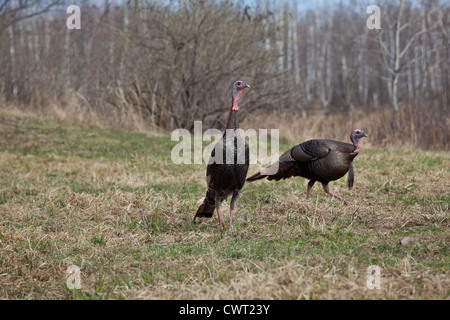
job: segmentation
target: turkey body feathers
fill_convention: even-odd
[[[249,146],[238,133],[234,138],[230,139],[232,143],[228,145],[226,135],[218,142],[212,151],[206,174],[208,190],[205,199],[202,204],[198,209],[194,219],[202,217],[211,218],[215,208],[220,209],[222,202],[232,195],[230,210],[233,210],[240,192],[244,185],[249,166]]]
[[[315,180],[324,183],[338,179],[346,174],[352,161],[356,154],[353,154],[354,146],[350,144],[332,140],[320,139],[314,139],[302,143],[293,147],[280,156],[279,161],[270,167],[277,166],[278,170],[276,173],[268,175],[258,173],[248,178],[247,181],[253,181],[267,177],[268,180],[279,180],[289,178],[295,176],[300,176],[311,180]]]
[[[197,217],[212,217],[214,210],[218,210],[217,211],[220,226],[222,230],[220,211],[221,203],[230,196],[232,196],[230,204],[230,220],[229,229],[231,229],[233,211],[240,192],[244,185],[249,166],[249,147],[242,135],[239,128],[238,117],[238,100],[244,89],[251,87],[242,81],[236,81],[233,87],[232,102],[232,107],[228,119],[226,129],[220,141],[217,143],[212,151],[207,168],[206,176],[208,189],[205,199],[198,209],[194,218],[194,223]]]
[[[269,180],[277,180],[286,179],[295,176],[299,176],[309,179],[307,194],[307,199],[309,199],[310,191],[315,182],[318,181],[322,183],[325,192],[342,201],[348,203],[346,200],[332,193],[328,187],[328,183],[343,177],[348,171],[348,186],[350,190],[354,182],[354,172],[352,164],[353,159],[357,156],[360,150],[359,139],[367,136],[364,131],[356,130],[349,136],[353,144],[327,139],[315,139],[307,141],[297,145],[283,153],[277,162],[257,173],[247,178],[249,182],[265,178]]]
[[[233,147],[227,146],[226,137],[224,137],[215,147],[212,151],[210,161],[207,167],[207,178],[208,192],[217,200],[222,201],[229,197],[236,190],[241,190],[244,185],[249,166],[249,147],[247,143],[242,143],[244,150],[238,147],[241,143],[239,141],[242,137],[235,137],[233,143]],[[244,162],[239,161],[242,152],[244,152]],[[228,152],[228,158],[232,158],[231,163],[227,157]]]

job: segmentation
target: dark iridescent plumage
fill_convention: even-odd
[[[199,217],[211,218],[216,208],[220,226],[221,224],[221,218],[220,213],[221,203],[232,195],[230,206],[230,223],[229,227],[231,230],[233,211],[240,192],[245,183],[245,179],[248,171],[249,163],[249,147],[240,133],[238,118],[238,100],[244,89],[251,86],[242,81],[236,81],[233,87],[233,97],[232,104],[226,128],[221,140],[217,143],[212,151],[207,170],[207,182],[208,190],[204,201],[197,211],[194,220]]]
[[[348,203],[346,200],[329,191],[328,183],[343,177],[348,171],[348,186],[352,189],[354,178],[354,174],[352,161],[360,151],[359,139],[368,136],[361,130],[354,130],[350,136],[352,144],[326,139],[315,139],[307,141],[293,147],[282,154],[277,162],[248,178],[247,181],[253,181],[265,178],[276,181],[294,176],[300,176],[309,179],[307,194],[307,199],[309,199],[311,188],[317,180],[322,183],[325,192],[342,201]]]

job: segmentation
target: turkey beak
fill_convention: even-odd
[[[368,136],[364,131],[363,133],[363,137],[368,137]]]
[[[251,86],[246,83],[244,84],[244,88],[251,88]]]

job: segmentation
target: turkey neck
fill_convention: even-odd
[[[352,136],[351,139],[352,142],[354,146],[354,151],[352,151],[356,154],[358,154],[360,151],[360,144],[359,139]]]
[[[238,115],[238,110],[230,110],[230,114],[229,115],[227,124],[226,129],[231,129],[235,130],[239,128]]]
[[[242,93],[242,90],[240,90],[233,94],[232,103],[232,107],[230,111],[227,124],[226,129],[231,129],[235,130],[239,128],[238,113],[238,102],[239,98]]]

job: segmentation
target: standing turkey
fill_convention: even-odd
[[[229,231],[231,228],[233,211],[240,192],[244,185],[249,166],[249,147],[240,133],[238,119],[238,101],[245,88],[251,87],[243,81],[236,81],[233,86],[232,97],[232,105],[228,119],[226,129],[221,139],[215,146],[211,153],[206,173],[207,177],[207,186],[208,188],[205,199],[198,209],[194,218],[194,224],[197,218],[203,217],[208,218],[212,217],[216,208],[220,227],[222,231],[222,225],[220,211],[222,201],[227,199],[231,194]]]
[[[328,183],[343,177],[348,171],[348,186],[351,190],[354,180],[354,174],[352,160],[360,153],[360,143],[359,139],[368,136],[363,130],[356,130],[351,133],[350,138],[352,144],[326,139],[315,139],[307,141],[297,145],[283,153],[277,162],[273,164],[247,179],[249,182],[265,178],[276,181],[294,176],[300,176],[309,179],[307,190],[307,200],[309,200],[311,189],[317,180],[321,182],[325,192],[347,204],[348,201],[333,193],[329,190]]]

